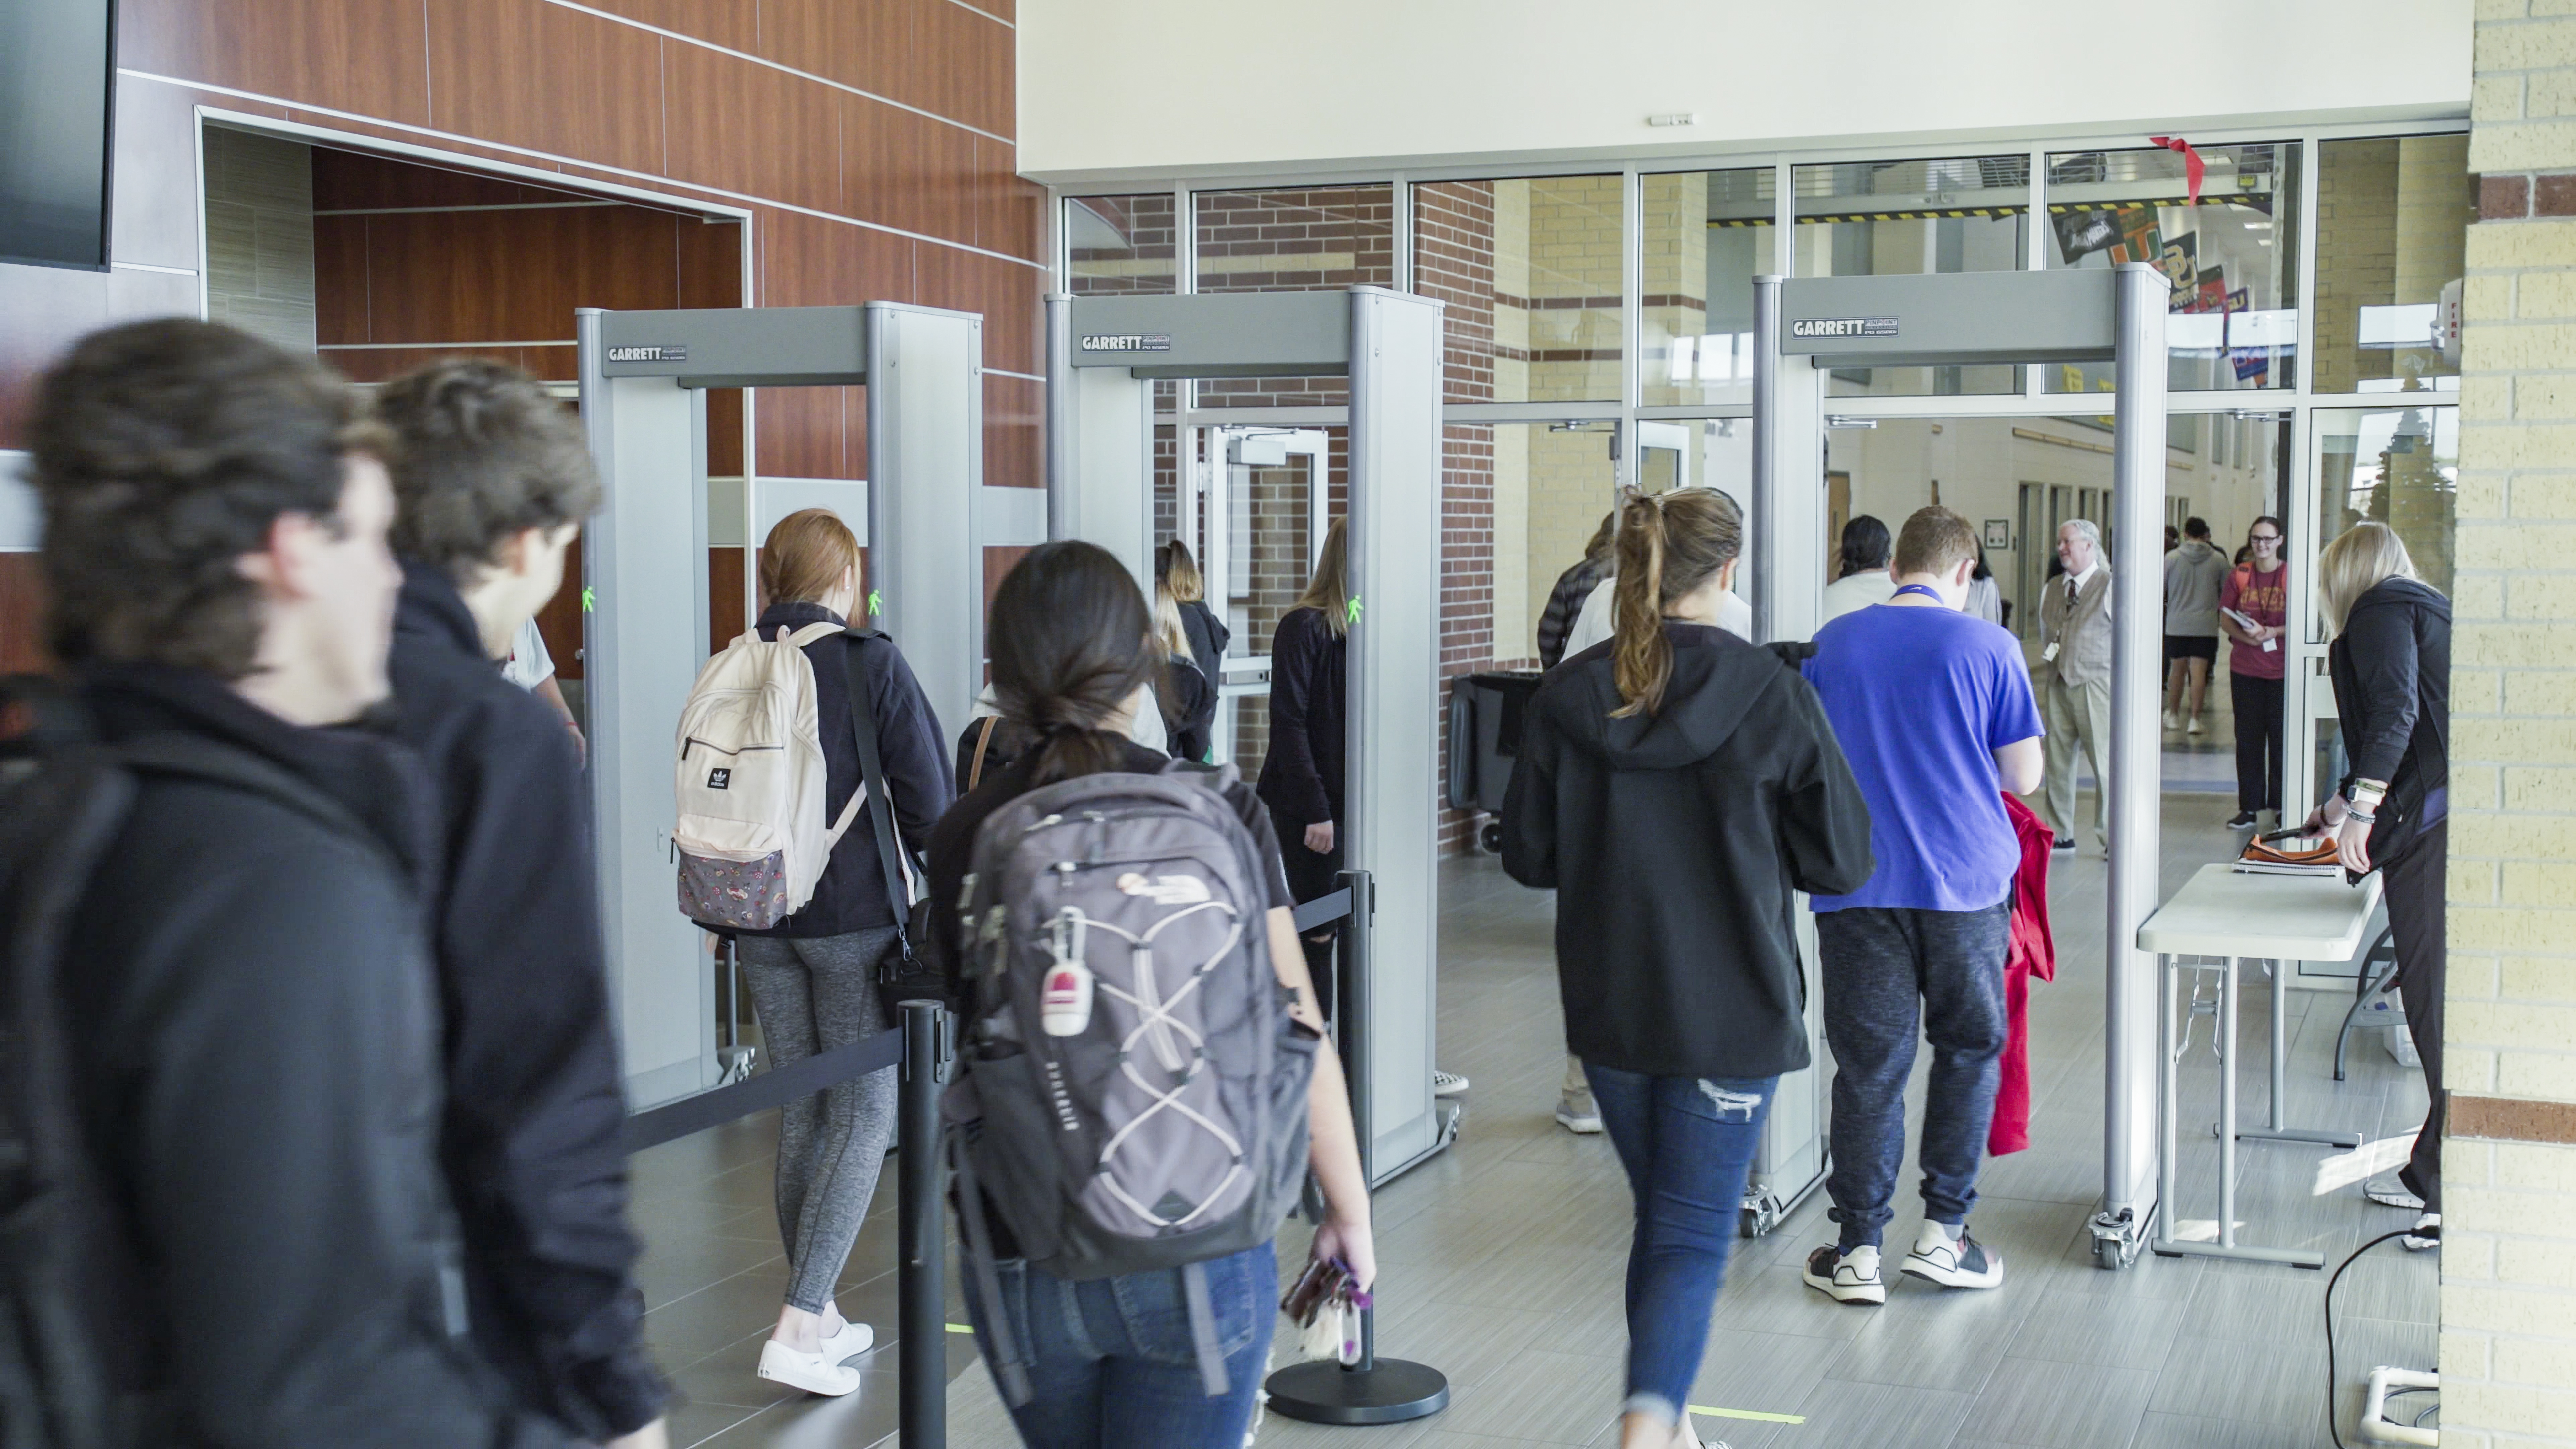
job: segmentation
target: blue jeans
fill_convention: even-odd
[[[1205,1394],[1184,1294],[1184,1273],[1170,1269],[1081,1282],[1064,1281],[1010,1258],[995,1265],[1015,1345],[1027,1361],[1032,1398],[1011,1411],[1023,1443],[1033,1449],[1229,1449],[1243,1443],[1267,1363],[1279,1290],[1274,1245],[1267,1244],[1203,1264],[1228,1381],[1224,1396]],[[962,1275],[966,1308],[987,1365],[996,1363],[989,1306],[971,1269]]]
[[[1652,1077],[1586,1061],[1585,1069],[1606,1130],[1630,1180],[1636,1214],[1626,1280],[1626,1311],[1630,1342],[1625,1412],[1644,1412],[1678,1423],[1706,1345],[1713,1306],[1738,1228],[1745,1184],[1778,1079]]]
[[[1835,1060],[1829,1140],[1833,1165],[1826,1184],[1842,1250],[1881,1245],[1904,1152],[1904,1093],[1915,1057],[1918,1026],[1934,1048],[1919,1155],[1926,1216],[1953,1227],[1964,1223],[1976,1197],[1974,1186],[1985,1155],[2008,1024],[2004,978],[2010,926],[2009,899],[1985,910],[1960,912],[1904,908],[1850,908],[1817,914],[1824,1025]]]

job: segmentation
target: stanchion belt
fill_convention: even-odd
[[[876,1033],[752,1077],[734,1085],[692,1095],[627,1117],[623,1145],[632,1154],[752,1113],[772,1108],[870,1072],[897,1065],[903,1054],[902,1031],[898,1029]]]
[[[628,1116],[623,1143],[629,1153],[657,1146],[743,1116],[769,1109],[870,1072],[899,1064],[902,1053],[901,1030],[887,1030],[768,1071],[728,1087],[698,1093]],[[1295,928],[1304,933],[1348,916],[1352,908],[1351,892],[1346,887],[1295,908]]]
[[[1295,928],[1302,933],[1351,915],[1352,907],[1351,891],[1346,887],[1332,893],[1297,906],[1293,912]]]

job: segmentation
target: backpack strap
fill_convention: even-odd
[[[844,627],[827,622],[818,622],[804,626],[782,636],[781,641],[801,649],[837,633],[845,632]]]
[[[982,1300],[994,1351],[994,1366],[1006,1399],[1014,1407],[1025,1406],[1034,1397],[1026,1360],[1017,1341],[1008,1304],[1003,1303],[986,1215],[987,1205],[980,1192],[963,1131],[953,1127],[946,1134],[956,1185],[964,1259],[975,1278],[978,1295]]]
[[[966,789],[973,790],[979,782],[988,747],[1001,718],[997,714],[983,717],[972,759]]]
[[[908,971],[917,960],[908,920],[911,896],[907,887],[892,812],[890,785],[883,769],[876,720],[876,703],[871,686],[856,662],[865,640],[884,637],[871,631],[846,630],[851,643],[844,653],[844,667],[855,740],[862,768],[860,791],[852,796],[853,805],[865,794],[895,927],[900,959]]]

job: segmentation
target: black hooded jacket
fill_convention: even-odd
[[[362,730],[295,728],[198,671],[127,663],[87,670],[83,695],[111,742],[180,735],[282,785],[266,791],[184,775],[145,773],[126,825],[102,860],[66,943],[66,992],[83,1122],[144,1270],[134,1301],[180,1424],[168,1443],[236,1449],[569,1445],[555,1422],[517,1406],[465,1336],[454,1226],[435,1151],[441,1105],[437,999],[414,886],[425,853],[416,773],[401,749]]]
[[[2354,778],[2383,781],[2389,787],[2370,835],[2370,855],[2380,865],[2400,855],[2423,828],[2447,816],[2447,799],[2451,610],[2448,598],[2417,580],[2391,577],[2364,592],[2351,606],[2343,628],[2329,646],[2329,670],[2349,756],[2349,772],[2338,785],[2347,798]]]
[[[587,802],[574,747],[554,711],[507,680],[483,651],[474,619],[450,582],[437,568],[407,563],[390,660],[399,733],[425,763],[437,795],[430,926],[444,1013],[448,1087],[441,1155],[462,1224],[475,1339],[527,1401],[594,1439],[614,1438],[653,1420],[669,1393],[642,1346],[643,1299],[630,1274],[641,1250],[628,1224],[622,1073],[612,1025]]]
[[[1523,885],[1557,889],[1556,950],[1570,1050],[1590,1063],[1659,1076],[1762,1078],[1806,1067],[1805,979],[1794,941],[1794,891],[1841,895],[1859,888],[1873,871],[1869,811],[1811,685],[1774,653],[1710,626],[1666,620],[1674,666],[1661,710],[1618,720],[1610,641],[1578,653],[1549,673],[1531,703],[1502,818],[1504,869]]]

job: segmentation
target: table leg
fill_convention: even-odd
[[[2158,1252],[2172,1247],[2178,1151],[2178,1073],[2174,995],[2177,976],[2170,954],[2157,954],[2160,1057],[2159,1071],[2160,1121],[2159,1187],[2154,1244]]]
[[[2236,1164],[2236,1129],[2238,1106],[2237,1023],[2238,958],[2226,957],[2222,975],[2218,1035],[2225,1048],[2220,1085],[2221,1130],[2218,1223],[2218,1245],[2231,1250],[2236,1247],[2234,1227]]]
[[[2241,1139],[2310,1143],[2350,1148],[2359,1146],[2361,1139],[2359,1132],[2286,1127],[2284,1120],[2286,1053],[2287,960],[2274,959],[2272,965],[2271,1013],[2270,1107],[2267,1127],[2240,1131],[2236,1135]]]

